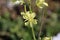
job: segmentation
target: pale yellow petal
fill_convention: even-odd
[[[43,4],[46,6],[48,6],[48,3],[44,2]]]

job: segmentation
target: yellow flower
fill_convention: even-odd
[[[51,40],[51,37],[44,37],[43,40]]]
[[[36,3],[36,4],[39,8],[43,8],[44,5],[47,6],[49,5],[44,1],[46,0],[37,0]]]
[[[13,4],[18,4],[23,5],[24,1],[22,0],[18,0]]]
[[[30,24],[30,23],[33,24],[37,24],[37,20],[35,19],[34,19],[36,15],[35,14],[33,11],[32,13],[29,11],[25,12],[21,12],[21,15],[23,15],[23,17],[25,20],[25,24],[26,26]],[[27,21],[27,22],[26,23],[26,21]]]

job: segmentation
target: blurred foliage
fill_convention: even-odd
[[[11,37],[15,40],[16,40],[18,39],[14,38],[14,34],[16,34],[18,38],[20,38],[20,37],[25,40],[32,40],[31,35],[30,33],[29,35],[29,29],[23,27],[24,24],[23,21],[20,16],[15,20],[13,21],[12,22],[9,16],[9,13],[7,12],[3,15],[5,16],[0,16],[0,28],[2,31],[6,31],[7,33],[7,31],[11,33]],[[13,34],[13,35],[12,36],[12,34]],[[21,39],[19,39],[19,40],[20,40]]]

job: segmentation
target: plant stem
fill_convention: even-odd
[[[33,28],[32,26],[32,32],[34,40],[36,40]]]
[[[33,26],[30,22],[30,24],[32,31],[33,39],[36,40],[34,32]]]
[[[42,15],[41,24],[38,36],[38,40],[40,40],[40,37],[42,30],[45,20],[44,12],[42,8],[43,15],[42,13]]]
[[[31,0],[29,0],[29,7],[30,13],[32,11],[31,8]]]
[[[26,5],[24,5],[24,9],[26,13]]]

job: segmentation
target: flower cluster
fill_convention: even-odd
[[[46,0],[37,0],[36,3],[36,4],[39,8],[43,8],[44,5],[47,6],[49,5],[44,1]]]
[[[37,20],[35,19],[34,19],[36,15],[35,14],[33,11],[32,13],[29,11],[25,12],[21,12],[21,15],[23,15],[23,17],[25,20],[25,24],[26,26],[30,24],[37,24]]]

